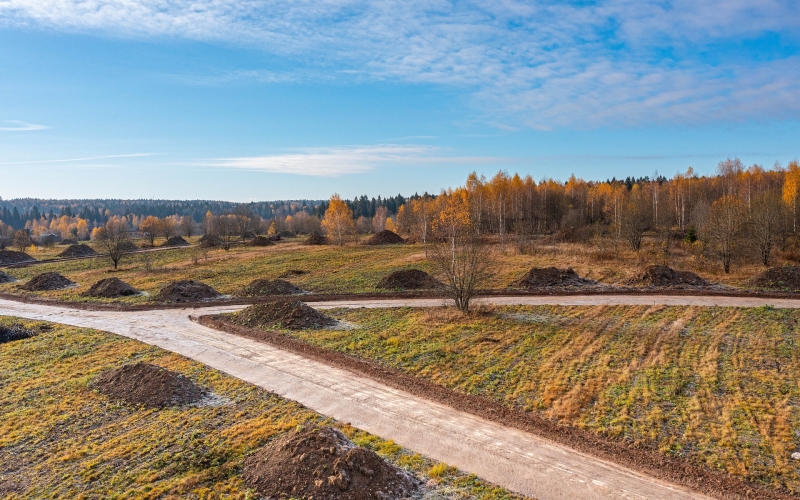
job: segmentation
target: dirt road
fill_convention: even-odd
[[[527,433],[485,420],[386,386],[378,382],[276,348],[267,344],[207,328],[190,320],[189,316],[237,310],[244,306],[128,312],[122,311],[84,311],[61,307],[0,300],[0,315],[10,315],[99,329],[139,340],[181,354],[304,405],[309,408],[396,442],[407,448],[457,467],[512,490],[541,500],[560,499],[674,499],[707,498],[619,466],[578,452]],[[387,302],[369,301],[368,307],[439,305],[442,301],[404,300]],[[555,303],[554,297],[492,298],[495,303]],[[635,302],[636,297],[618,297],[628,303],[652,304],[655,297],[647,297],[644,302]],[[556,303],[587,303],[579,297],[569,297]],[[607,297],[588,297],[588,303],[598,302]],[[324,303],[325,307],[338,307],[346,304]]]

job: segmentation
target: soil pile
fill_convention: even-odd
[[[296,299],[281,298],[262,304],[256,304],[245,309],[233,316],[234,322],[242,326],[250,327],[300,329],[320,328],[335,325],[336,321],[302,302]]]
[[[17,280],[13,277],[1,271],[0,272],[0,284],[4,284],[9,283],[16,281]]]
[[[267,246],[274,245],[271,239],[264,236],[258,236],[246,243],[250,246]]]
[[[711,285],[710,283],[696,274],[688,271],[676,271],[667,266],[661,265],[651,265],[640,275],[629,281],[628,284],[641,285],[657,287],[707,287]]]
[[[800,268],[788,265],[787,266],[775,267],[770,268],[760,274],[750,281],[750,285],[755,288],[779,291],[796,292],[800,292]]]
[[[533,268],[520,279],[512,285],[528,289],[552,287],[579,287],[597,285],[596,281],[580,277],[572,268],[560,269],[553,267],[547,268]]]
[[[222,246],[223,242],[222,239],[217,236],[213,235],[205,235],[199,240],[201,248],[212,248]]]
[[[35,259],[23,252],[14,251],[10,250],[0,250],[0,266],[5,265],[10,265],[19,263],[35,261]]]
[[[188,246],[190,245],[183,237],[179,236],[173,236],[161,245],[163,247],[175,247]]]
[[[304,291],[289,282],[281,279],[270,280],[266,279],[259,279],[253,281],[242,289],[241,295],[249,297],[279,295],[289,295],[302,293]]]
[[[204,397],[207,391],[182,375],[155,365],[140,362],[115,369],[103,371],[90,385],[99,392],[114,399],[126,401],[131,404],[153,407],[161,407],[174,406],[195,403]]]
[[[83,257],[94,256],[98,255],[96,251],[87,245],[85,244],[73,244],[68,247],[58,254],[59,257],[73,258],[74,257]]]
[[[77,244],[77,241],[73,239],[69,238],[61,240],[60,245],[68,246],[69,245],[73,245]]]
[[[195,302],[213,299],[219,297],[219,293],[207,284],[198,281],[190,280],[182,280],[172,282],[162,289],[156,297],[156,301],[174,303]]]
[[[376,286],[377,288],[388,289],[412,290],[421,289],[431,289],[442,288],[444,285],[424,271],[415,269],[394,271],[382,279]]]
[[[83,293],[82,295],[87,297],[108,298],[115,298],[119,297],[137,295],[139,291],[118,278],[114,277],[100,280],[91,286],[89,290]]]
[[[17,324],[13,324],[10,326],[0,326],[0,344],[30,338],[36,335],[36,332],[25,328]]]
[[[48,272],[36,276],[23,285],[18,288],[29,291],[47,291],[63,289],[77,284],[57,272]]]
[[[308,237],[305,241],[305,245],[324,245],[328,244],[327,238],[323,236],[318,232],[314,231]]]
[[[368,239],[364,244],[369,245],[400,244],[406,243],[404,239],[395,233],[389,230],[384,230],[375,234]]]
[[[356,446],[338,430],[328,427],[317,429],[308,427],[293,431],[259,449],[244,461],[243,478],[247,484],[265,498],[302,498],[352,500],[380,500],[412,498],[422,486],[413,475],[389,464],[371,450]]]
[[[127,252],[134,252],[140,250],[140,249],[136,244],[131,241],[125,241],[120,244],[120,247],[122,251]]]

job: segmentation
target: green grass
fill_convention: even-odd
[[[461,392],[489,397],[508,405],[587,430],[653,448],[754,481],[800,492],[800,464],[789,457],[800,445],[800,359],[797,351],[800,340],[800,311],[769,308],[748,309],[672,307],[519,307],[498,308],[487,314],[462,317],[450,310],[380,309],[333,310],[332,316],[359,325],[359,329],[286,332],[316,345],[379,362]]]
[[[410,452],[390,442],[351,427],[339,425],[299,405],[177,355],[132,340],[93,330],[55,325],[32,338],[0,345],[0,496],[7,498],[255,498],[241,481],[240,470],[243,457],[271,439],[305,423],[338,425],[356,443],[369,447],[392,462],[416,473],[449,498],[472,498],[492,500],[520,498],[504,490]],[[184,407],[158,410],[139,408],[113,401],[89,389],[89,383],[102,370],[144,360],[182,373],[229,401],[222,406]],[[44,323],[0,317],[0,326],[17,322],[38,330]]]

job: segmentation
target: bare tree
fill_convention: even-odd
[[[641,247],[644,235],[649,228],[652,220],[650,200],[642,193],[638,186],[635,186],[628,195],[620,214],[619,221],[620,226],[619,230],[622,237],[626,239],[634,251],[638,252]]]
[[[177,233],[177,225],[175,219],[170,217],[166,217],[160,220],[160,234],[167,240],[176,235]]]
[[[113,265],[114,269],[117,269],[120,262],[124,255],[129,254],[130,240],[130,230],[127,221],[123,218],[116,217],[109,220],[104,226],[96,228],[93,232],[93,236],[96,242],[105,250]]]
[[[712,256],[720,260],[726,274],[730,272],[731,263],[741,253],[741,238],[745,223],[744,219],[745,213],[740,200],[732,196],[724,196],[711,205],[706,226],[708,244],[707,250]]]
[[[13,247],[17,249],[19,252],[23,252],[31,243],[30,235],[24,230],[19,230],[14,233],[12,243]]]
[[[197,233],[196,228],[196,224],[192,216],[183,216],[180,220],[179,227],[180,225],[180,230],[183,236],[190,237]]]
[[[210,217],[209,222],[211,232],[210,234],[219,238],[222,244],[223,249],[228,251],[236,240],[241,236],[241,228],[240,217],[232,214],[216,216]]]
[[[785,208],[779,194],[772,192],[761,192],[753,196],[751,207],[751,217],[749,230],[750,240],[758,255],[759,259],[765,267],[769,265],[771,254],[776,243],[780,238],[785,228]]]

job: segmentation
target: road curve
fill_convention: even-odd
[[[609,462],[577,452],[567,447],[519,430],[510,428],[386,386],[376,381],[281,350],[270,345],[208,328],[191,321],[190,316],[240,310],[243,306],[142,311],[84,311],[65,307],[0,300],[0,314],[94,328],[132,338],[175,352],[302,404],[311,409],[395,442],[411,450],[455,466],[508,489],[542,500],[581,499],[655,499],[668,500],[709,498]],[[405,305],[432,305],[416,301],[403,301]],[[533,298],[513,298],[516,304]]]

